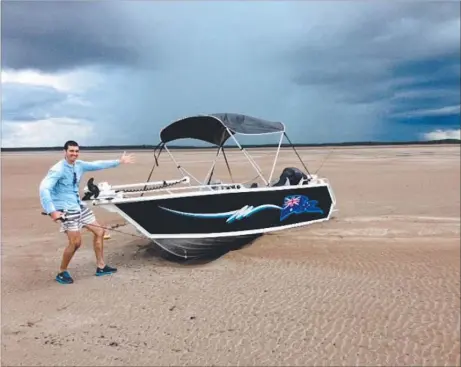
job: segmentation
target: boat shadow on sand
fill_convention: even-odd
[[[213,238],[201,239],[193,239],[151,240],[135,241],[130,244],[137,247],[136,253],[131,253],[133,259],[141,257],[146,260],[152,260],[154,259],[182,265],[203,265],[215,261],[229,252],[239,250],[249,246],[256,240],[262,236],[261,233],[256,235]]]

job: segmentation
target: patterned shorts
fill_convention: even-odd
[[[83,206],[81,211],[77,212],[70,211],[66,213],[67,220],[61,223],[61,227],[60,232],[73,231],[78,231],[82,229],[86,225],[94,223],[96,219],[92,211],[87,206]]]

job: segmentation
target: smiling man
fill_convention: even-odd
[[[86,171],[93,171],[116,167],[122,164],[133,162],[133,157],[124,153],[119,160],[104,160],[88,162],[79,159],[79,144],[74,141],[67,141],[64,146],[64,158],[51,167],[47,174],[40,184],[40,198],[41,204],[46,213],[55,221],[62,219],[64,213],[66,218],[61,225],[61,231],[66,233],[68,238],[68,245],[64,251],[59,272],[56,277],[57,281],[63,284],[72,284],[73,280],[67,269],[72,257],[81,245],[81,230],[84,226],[94,234],[93,242],[97,265],[96,276],[111,274],[118,270],[105,264],[103,256],[103,248],[104,230],[97,221],[93,212],[80,200],[79,189],[80,179]]]

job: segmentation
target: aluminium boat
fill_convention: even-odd
[[[83,199],[109,211],[115,212],[136,228],[138,232],[175,256],[186,258],[195,257],[243,242],[252,240],[266,233],[304,226],[329,220],[336,205],[336,200],[328,179],[310,174],[306,166],[286,133],[284,124],[235,113],[219,113],[186,117],[171,123],[160,131],[160,142],[154,150],[155,163],[146,181],[123,185],[112,185],[107,182],[95,184],[93,177],[88,181]],[[168,147],[169,143],[185,138],[194,139],[213,144],[218,151],[205,178],[201,180],[195,177],[176,159]],[[279,138],[270,175],[265,177],[257,163],[237,139],[237,135],[261,135],[276,134]],[[254,169],[259,181],[234,182],[225,150],[225,144],[232,140]],[[150,181],[162,150],[167,152],[181,174],[179,179]],[[290,143],[304,170],[294,167],[285,167],[278,178],[272,180],[284,137]],[[223,155],[231,180],[226,183],[212,178],[219,155]]]

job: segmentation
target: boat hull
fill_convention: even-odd
[[[167,252],[167,258],[171,258],[171,254],[175,259],[193,260],[197,259],[204,260],[213,260],[227,253],[228,252],[238,250],[249,245],[264,234],[255,234],[251,235],[246,235],[211,238],[184,238],[162,239],[154,239],[153,242]]]
[[[146,236],[152,239],[191,238],[209,238],[251,235],[292,228],[326,220],[330,217],[334,204],[334,199],[328,184],[313,186],[290,186],[243,190],[238,190],[201,192],[194,195],[184,195],[175,197],[151,198],[144,200],[117,202],[112,203],[116,211]]]

